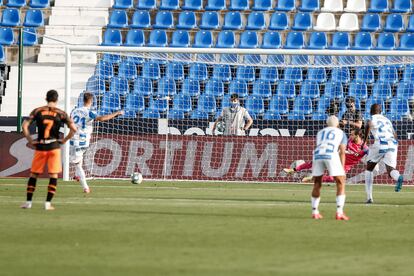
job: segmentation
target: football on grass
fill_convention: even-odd
[[[131,174],[131,183],[134,184],[140,184],[143,180],[142,174],[138,172],[134,172],[136,173]]]

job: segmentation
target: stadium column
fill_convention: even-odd
[[[23,27],[20,27],[19,30],[19,42],[20,40],[19,47],[18,68],[18,90],[17,97],[18,95],[17,104],[17,132],[20,133],[22,132],[22,92],[23,72]]]

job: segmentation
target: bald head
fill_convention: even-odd
[[[371,104],[370,114],[372,115],[381,114],[381,105],[379,104],[373,104],[372,106]]]
[[[339,123],[339,121],[337,117],[333,115],[331,116],[329,116],[326,122],[328,127],[338,127]]]

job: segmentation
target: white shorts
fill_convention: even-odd
[[[391,144],[387,145],[380,145],[376,143],[369,147],[369,152],[367,158],[367,162],[379,163],[381,160],[387,165],[393,168],[396,168],[397,162],[398,145]]]
[[[87,149],[88,148],[82,147],[80,147],[70,146],[70,156],[69,160],[70,162],[75,164],[79,163],[83,161],[83,156]]]
[[[313,160],[312,167],[312,176],[321,176],[325,174],[325,170],[328,170],[329,176],[344,176],[346,175],[344,169],[344,168],[340,161],[339,156],[333,156],[332,159],[328,160],[324,159]]]

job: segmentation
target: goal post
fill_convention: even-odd
[[[411,181],[413,171],[414,153],[412,113],[414,109],[414,51],[275,49],[190,48],[80,46],[66,46],[65,111],[69,113],[77,105],[82,103],[78,98],[84,91],[91,91],[95,97],[95,107],[100,114],[107,114],[117,109],[126,110],[124,115],[110,121],[96,124],[90,148],[85,155],[85,170],[89,178],[128,178],[133,171],[141,171],[145,179],[170,180],[213,180],[263,182],[297,182],[309,172],[299,173],[292,177],[283,175],[282,170],[296,160],[311,161],[316,132],[323,127],[331,104],[336,107],[336,111],[331,111],[340,117],[346,112],[345,99],[351,96],[355,98],[358,107],[365,120],[369,116],[367,109],[373,103],[381,103],[384,113],[393,121],[400,139],[398,169]],[[241,105],[247,109],[254,122],[251,128],[242,136],[227,136],[217,130],[212,134],[213,123],[230,104],[230,96],[237,93]],[[73,78],[72,55],[81,53],[96,54],[97,64],[83,65],[91,70],[89,78],[79,87],[79,81]],[[364,170],[362,163],[347,175],[352,183],[362,182]],[[69,162],[69,146],[65,144],[64,157],[64,180],[70,180],[72,172]],[[376,182],[381,184],[389,182],[381,166]]]

